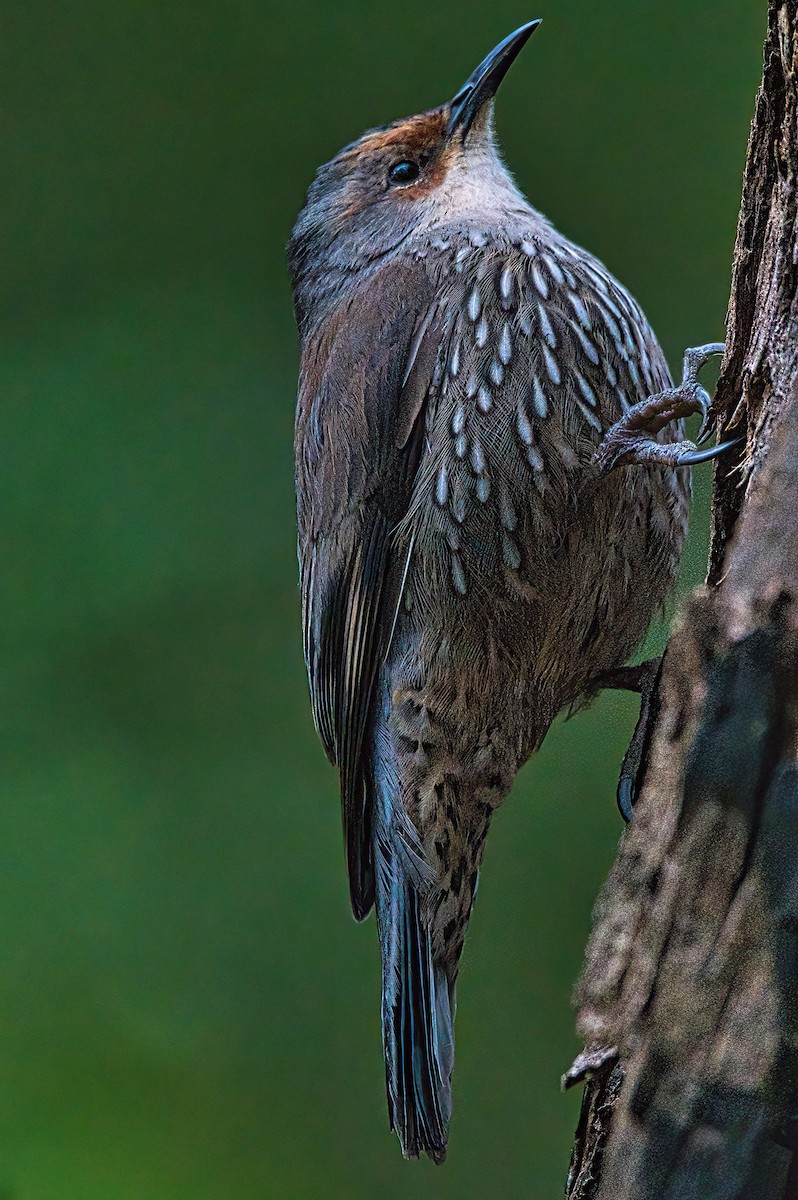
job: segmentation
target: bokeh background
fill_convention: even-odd
[[[455,1112],[447,1165],[404,1164],[386,1125],[378,1021],[378,964],[373,924],[356,928],[348,912],[334,779],[311,728],[301,656],[295,568],[291,444],[297,354],[282,246],[316,165],[365,127],[443,101],[501,36],[533,15],[547,19],[502,86],[497,119],[508,159],[529,196],[569,234],[599,254],[642,301],[675,367],[684,346],[721,338],[747,130],[760,69],[765,4],[746,1],[541,0],[531,9],[512,2],[327,0],[71,0],[4,0],[0,49],[3,103],[2,306],[2,596],[0,834],[0,1195],[5,1200],[381,1200],[557,1197],[561,1192],[579,1101],[557,1085],[577,1046],[569,1003],[596,894],[621,834],[613,797],[617,769],[635,714],[633,699],[609,695],[574,721],[557,726],[494,823],[460,984]],[[704,467],[684,586],[700,578],[707,529]]]

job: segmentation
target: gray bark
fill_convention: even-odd
[[[720,460],[716,472],[708,582],[684,602],[666,653],[643,782],[634,816],[597,906],[577,996],[578,1026],[589,1053],[574,1074],[589,1077],[566,1190],[569,1200],[783,1200],[798,1196],[798,1172],[792,1162],[798,1100],[798,0],[770,0],[763,75],[752,126],[733,267],[726,356],[715,402],[721,436],[743,435],[743,445]],[[617,1047],[615,1058],[595,1052]]]

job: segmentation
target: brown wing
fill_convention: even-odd
[[[407,509],[423,446],[425,406],[430,392],[440,337],[432,284],[419,262],[410,261],[388,264],[361,286],[352,287],[303,347],[296,429],[296,466],[304,647],[315,723],[327,753],[340,771],[343,825],[353,911],[360,920],[371,908],[374,888],[368,791],[369,757],[365,743],[372,715],[377,674],[389,647],[412,545],[395,533]]]

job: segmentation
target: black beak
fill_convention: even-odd
[[[499,43],[482,62],[451,102],[446,135],[450,137],[459,132],[464,139],[475,118],[489,100],[493,97],[510,66],[530,36],[540,24],[540,20],[535,20],[522,26]]]

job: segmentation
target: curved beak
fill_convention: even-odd
[[[459,132],[464,139],[477,115],[495,94],[501,82],[518,53],[541,22],[536,19],[520,27],[497,45],[475,70],[451,102],[449,119],[446,132],[447,139]]]

